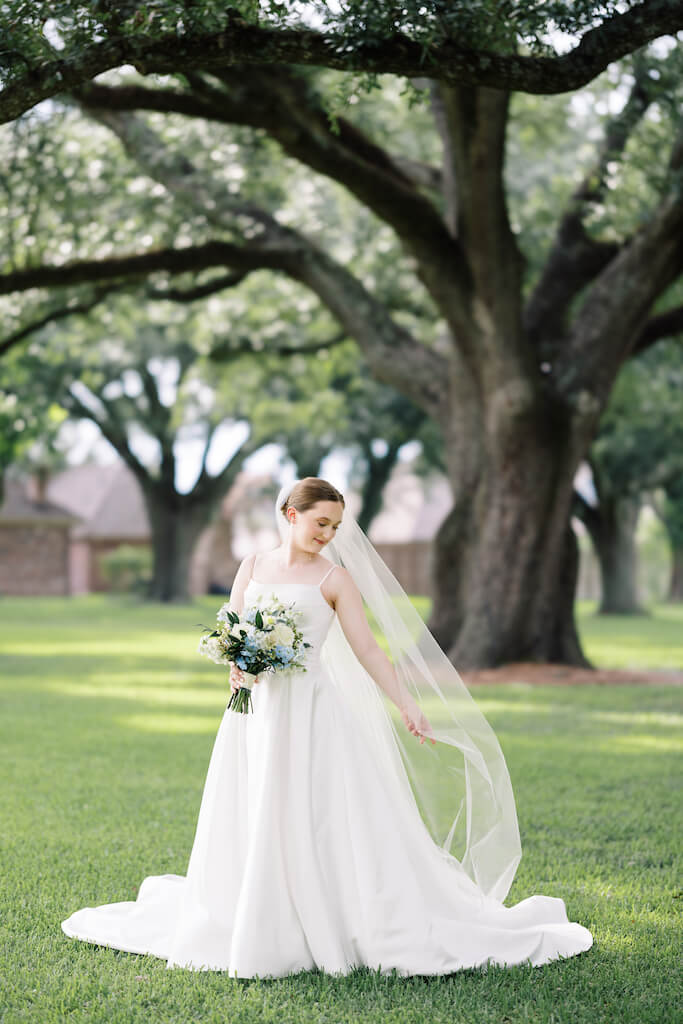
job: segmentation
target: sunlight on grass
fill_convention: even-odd
[[[122,716],[117,716],[112,720],[122,727],[150,733],[181,734],[216,734],[220,721],[220,716],[177,715],[158,713],[137,713],[132,715]]]
[[[683,604],[662,604],[654,606],[648,616],[625,616],[597,615],[595,602],[577,602],[577,625],[582,643],[587,655],[598,667],[680,669],[683,665]]]
[[[156,703],[173,706],[202,707],[218,708],[229,699],[229,688],[224,694],[217,690],[177,689],[171,690],[146,686],[143,690],[135,686],[109,685],[106,681],[95,685],[78,683],[44,684],[43,689],[73,697],[86,697],[98,700],[105,698],[131,701],[137,704]]]
[[[31,645],[31,655],[38,658],[42,657],[65,656],[71,654],[100,656],[109,655],[133,654],[142,661],[156,659],[161,651],[166,654],[173,653],[174,658],[197,658],[197,643],[190,647],[187,639],[170,636],[164,633],[134,638],[127,638],[124,643],[117,639],[107,640],[92,636],[87,640],[66,640],[45,636],[33,639]],[[3,654],[21,654],[26,652],[25,642],[3,643]]]
[[[637,723],[650,726],[679,727],[683,726],[683,713],[670,712],[666,713],[628,711],[592,711],[589,716],[602,721],[629,724]]]
[[[496,700],[488,698],[482,695],[481,689],[476,689],[472,694],[478,708],[486,715],[495,712],[501,712],[515,714],[549,714],[552,709],[551,705],[545,705],[541,706],[524,702],[518,701],[513,698],[508,700],[502,699]],[[437,703],[433,701],[429,703]]]
[[[661,737],[644,734],[631,734],[615,737],[611,737],[598,745],[603,749],[616,750],[620,749],[630,752],[650,751],[655,752],[662,752],[666,751],[683,753],[683,737]]]

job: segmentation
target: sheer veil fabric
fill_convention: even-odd
[[[426,828],[447,859],[457,858],[463,870],[484,894],[502,902],[508,893],[522,855],[514,798],[508,769],[497,738],[455,668],[439,646],[399,584],[347,508],[334,538],[325,548],[323,556],[349,571],[384,639],[403,691],[410,694],[433,727],[428,735],[437,741],[421,743],[407,731],[393,704],[360,664],[335,617],[320,655],[339,694],[350,707],[375,756],[377,768],[398,806],[404,806],[408,820],[417,821],[416,828]],[[281,488],[274,511],[281,538],[285,539],[288,525],[280,509],[294,485]],[[406,736],[406,744],[397,730],[394,719]],[[411,813],[416,803],[421,813],[419,817]]]

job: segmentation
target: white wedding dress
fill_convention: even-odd
[[[223,971],[237,977],[278,977],[316,967],[330,973],[345,973],[362,964],[385,973],[438,975],[481,965],[541,964],[590,949],[593,937],[585,927],[568,921],[563,899],[536,894],[509,908],[482,893],[457,861],[434,842],[416,808],[398,807],[385,787],[362,729],[326,669],[323,643],[335,616],[317,584],[258,582],[250,579],[244,602],[275,595],[285,602],[295,601],[310,648],[307,671],[263,675],[253,691],[253,713],[225,712],[213,748],[186,877],[170,874],[144,878],[136,900],[80,909],[61,924],[66,935],[89,942],[166,959],[168,967]]]

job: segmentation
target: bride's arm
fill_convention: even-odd
[[[408,729],[424,742],[424,734],[431,732],[431,726],[406,688],[401,684],[393,664],[377,643],[371,629],[363,606],[361,594],[348,571],[340,566],[330,576],[329,591],[343,632],[358,660],[378,686],[386,693],[398,708]]]
[[[230,592],[229,609],[241,615],[244,605],[244,593],[252,574],[252,570],[256,555],[252,554],[246,557],[241,563],[235,576]],[[236,691],[242,683],[244,678],[242,670],[230,662],[230,682],[232,692]]]
[[[244,592],[252,574],[252,570],[256,555],[253,554],[246,557],[241,563],[236,574],[230,591],[229,606],[230,610],[238,613],[242,612],[244,604]]]

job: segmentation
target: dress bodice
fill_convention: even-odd
[[[244,598],[245,607],[260,600],[267,601],[273,597],[287,605],[293,604],[295,610],[301,613],[298,624],[304,636],[304,640],[312,646],[306,651],[306,662],[309,669],[319,661],[321,649],[335,615],[334,609],[330,606],[323,595],[319,584],[280,582],[271,583],[258,581],[252,578],[245,589]]]

